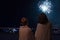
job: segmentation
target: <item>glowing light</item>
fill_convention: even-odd
[[[52,11],[51,8],[52,5],[51,2],[50,2],[46,0],[47,1],[45,1],[41,4],[39,6],[40,10],[42,10],[42,12],[46,13],[50,13]]]
[[[15,29],[13,29],[13,32],[18,31]]]

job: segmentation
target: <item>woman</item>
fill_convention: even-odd
[[[27,18],[23,17],[21,20],[21,25],[23,26],[20,26],[19,31],[19,40],[33,40],[33,34],[31,28],[29,28]]]
[[[38,22],[37,27],[35,34],[35,40],[50,40],[50,31],[51,25],[47,18],[47,16],[43,13],[42,12],[39,16],[39,21],[38,19],[39,24]]]

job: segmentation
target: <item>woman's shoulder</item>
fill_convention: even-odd
[[[21,29],[25,26],[19,26],[19,29]]]
[[[27,27],[29,28],[26,28],[27,31],[32,31],[31,28]]]
[[[43,26],[43,24],[37,23],[37,26],[40,26],[38,27]]]
[[[51,23],[49,21],[47,24],[43,24],[37,23],[37,26],[40,27],[49,25],[50,27]]]
[[[22,26],[21,25],[19,29],[25,31],[31,31],[31,28],[30,28],[27,26],[28,27]]]

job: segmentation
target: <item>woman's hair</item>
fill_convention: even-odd
[[[43,13],[41,13],[38,18],[38,22],[41,24],[45,24],[48,23],[48,19],[46,15]]]
[[[22,17],[21,20],[21,25],[24,25],[22,26],[27,25],[28,25],[28,21],[26,17]]]

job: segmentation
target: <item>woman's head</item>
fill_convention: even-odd
[[[27,25],[28,21],[27,22],[27,18],[23,17],[21,19],[21,24],[23,25]]]
[[[46,15],[43,13],[42,12],[39,16],[39,20],[38,20],[40,24],[44,24],[48,23],[48,19]]]

